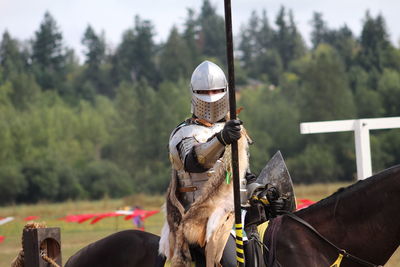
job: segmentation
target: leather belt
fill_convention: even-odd
[[[179,186],[178,191],[183,193],[188,192],[194,192],[198,190],[198,187],[194,186],[190,186],[186,187],[180,187]]]

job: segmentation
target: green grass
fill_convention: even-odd
[[[68,223],[57,219],[66,215],[84,213],[95,213],[113,211],[119,208],[129,205],[139,205],[147,209],[160,209],[163,201],[163,196],[155,196],[149,197],[141,195],[118,200],[108,199],[104,199],[100,201],[83,201],[59,203],[52,204],[46,203],[42,203],[34,205],[22,205],[3,207],[0,208],[0,217],[12,216],[15,217],[14,221],[0,226],[0,234],[6,237],[5,241],[0,244],[0,267],[10,266],[10,263],[17,254],[21,248],[21,240],[22,230],[25,224],[24,218],[31,215],[40,216],[39,222],[45,222],[48,227],[59,227],[61,230],[61,242],[63,263],[78,250],[88,244],[104,237],[117,231],[135,228],[131,220],[126,221],[123,216],[110,218],[106,218],[93,225],[88,221],[81,224],[75,223]],[[146,230],[159,235],[163,221],[163,216],[161,212],[146,219],[145,224]]]
[[[31,215],[40,216],[39,222],[45,222],[48,227],[60,227],[61,231],[63,265],[67,259],[81,248],[88,244],[115,232],[127,229],[133,229],[134,227],[131,221],[125,221],[123,217],[107,218],[91,226],[88,221],[81,224],[75,223],[68,223],[57,219],[70,214],[104,212],[113,211],[124,206],[139,205],[143,208],[148,209],[160,209],[163,202],[163,196],[152,196],[136,195],[123,199],[105,199],[98,201],[79,201],[75,202],[71,201],[62,203],[42,203],[34,205],[18,205],[14,206],[0,207],[0,217],[13,216],[15,220],[0,227],[0,235],[6,236],[5,242],[0,243],[0,267],[10,266],[10,262],[18,253],[21,248],[21,236],[23,227],[26,222],[22,219]],[[295,190],[298,198],[307,198],[314,201],[317,201],[328,196],[339,188],[349,185],[344,183],[336,183],[332,184],[317,184],[309,186],[301,185],[295,185]],[[146,219],[145,224],[146,230],[155,234],[159,234],[163,223],[163,214],[159,213]],[[400,251],[397,251],[385,267],[392,267],[399,266],[400,258]]]

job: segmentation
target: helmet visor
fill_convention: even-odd
[[[209,102],[210,103],[215,102],[219,100],[226,95],[226,88],[219,88],[221,89],[203,90],[193,90],[193,93],[195,97],[205,102]]]

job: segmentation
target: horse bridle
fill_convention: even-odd
[[[340,248],[334,244],[322,235],[311,225],[307,222],[296,215],[290,212],[283,212],[283,214],[294,220],[299,223],[306,227],[319,237],[322,240],[331,246],[336,249],[336,250],[339,255],[343,255],[343,257],[358,263],[365,266],[372,267],[384,267],[381,265],[377,265],[362,259],[349,253],[345,250]]]

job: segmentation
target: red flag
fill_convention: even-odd
[[[126,216],[125,215],[125,220],[128,220],[134,217],[138,216],[142,217],[145,213],[147,211],[140,209],[135,209],[132,213]]]
[[[127,211],[122,212],[120,211],[103,213],[91,214],[84,214],[68,215],[59,219],[59,220],[63,220],[67,222],[75,222],[82,223],[88,220],[92,219],[91,223],[89,224],[94,224],[107,217],[125,216],[125,220],[131,219],[132,218],[138,216],[143,220],[146,218],[151,216],[159,212],[159,210],[155,210],[151,211],[137,209],[131,212]]]
[[[103,219],[107,217],[112,217],[121,216],[123,215],[115,212],[111,212],[107,213],[101,214],[95,217],[90,223],[90,224],[94,224]]]
[[[159,212],[159,210],[151,210],[153,211],[142,210],[136,209],[131,215],[127,215],[125,218],[125,220],[128,220],[134,218],[132,217],[140,216],[143,220]]]
[[[299,210],[307,207],[315,203],[315,202],[308,199],[300,199],[296,202],[298,202],[297,206],[297,210]]]
[[[36,220],[40,218],[39,216],[29,216],[25,218],[22,220],[29,221]]]
[[[141,217],[143,218],[141,219],[146,219],[146,218],[151,216],[159,212],[159,210],[154,210],[152,211],[146,211],[145,215]]]
[[[1,243],[5,240],[5,236],[0,236],[0,243]]]
[[[79,214],[75,215],[69,215],[61,218],[58,220],[63,220],[67,222],[74,222],[83,223],[83,222],[92,218],[98,215],[99,214]]]

